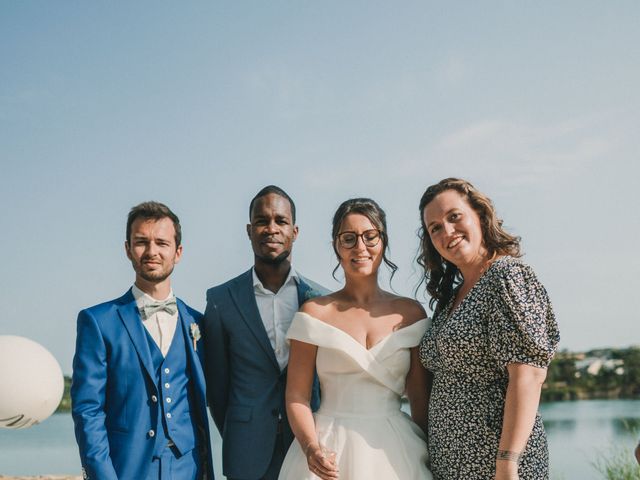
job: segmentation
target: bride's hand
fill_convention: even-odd
[[[333,480],[339,478],[337,466],[334,459],[333,461],[329,459],[319,444],[311,444],[305,448],[305,454],[309,470],[318,477],[324,480]]]

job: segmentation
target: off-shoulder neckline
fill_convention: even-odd
[[[410,325],[392,331],[383,337],[376,343],[369,348],[368,348],[347,332],[316,317],[305,312],[298,311],[296,314],[304,315],[318,322],[319,323],[328,327],[332,330],[338,332],[352,341],[365,351],[370,352],[386,342],[390,338],[395,334],[404,330],[409,329],[420,323],[429,321],[428,317],[423,318],[414,322]]]

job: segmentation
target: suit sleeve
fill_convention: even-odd
[[[223,434],[229,393],[229,360],[228,337],[214,299],[209,293],[204,318],[204,330],[203,334],[205,349],[205,373],[207,388],[207,401],[215,423],[221,435]]]
[[[72,415],[74,422],[76,439],[79,447],[82,466],[88,478],[104,480],[118,480],[111,461],[109,445],[105,423],[105,393],[107,378],[107,357],[105,344],[100,330],[93,315],[88,310],[82,310],[78,316],[77,327],[76,349],[73,361],[73,371],[71,391],[72,407]]]

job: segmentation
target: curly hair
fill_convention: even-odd
[[[381,238],[383,242],[383,261],[392,271],[390,281],[398,269],[397,265],[387,258],[387,253],[389,246],[387,233],[386,214],[382,208],[373,200],[368,198],[353,198],[343,202],[335,212],[332,223],[332,241],[333,249],[339,261],[340,257],[336,247],[336,240],[343,222],[347,215],[354,214],[364,215],[380,233]],[[335,278],[335,274],[340,265],[338,263],[331,274]]]
[[[421,225],[419,232],[420,246],[416,262],[424,269],[424,273],[416,289],[416,293],[422,284],[426,282],[426,289],[430,296],[429,307],[433,310],[435,305],[437,310],[444,307],[454,294],[454,290],[462,281],[462,277],[458,267],[443,258],[438,252],[432,242],[424,221],[424,211],[427,205],[438,195],[447,190],[454,190],[463,196],[479,217],[484,245],[490,258],[500,255],[521,256],[520,243],[520,237],[509,234],[502,227],[503,221],[497,217],[492,201],[469,182],[458,178],[447,178],[428,187],[421,198],[419,206]]]

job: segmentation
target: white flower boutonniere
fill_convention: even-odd
[[[197,341],[199,341],[201,337],[200,329],[199,328],[198,324],[194,323],[190,323],[190,334],[192,338],[194,351],[197,351]]]

